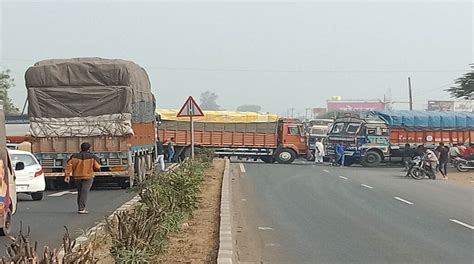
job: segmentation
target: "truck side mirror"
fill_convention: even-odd
[[[17,162],[15,166],[15,171],[20,171],[25,169],[25,166],[23,162]]]

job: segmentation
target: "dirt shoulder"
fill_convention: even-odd
[[[454,168],[448,168],[448,180],[446,181],[452,182],[456,184],[466,185],[474,187],[474,172],[471,171],[467,172],[460,172],[458,171]],[[442,180],[442,176],[439,174],[437,178]]]
[[[200,203],[199,208],[194,211],[193,217],[184,222],[182,229],[178,234],[171,234],[168,248],[165,254],[158,256],[154,259],[153,263],[216,263],[219,243],[219,221],[220,201],[222,180],[225,164],[224,160],[214,160],[212,166],[206,173],[207,176],[201,188]]]

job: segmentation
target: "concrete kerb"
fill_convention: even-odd
[[[104,229],[106,223],[105,219],[93,227],[89,229],[82,235],[74,239],[75,243],[74,250],[78,249],[82,245],[88,242],[89,237],[94,235],[98,232]],[[136,195],[130,200],[118,208],[110,215],[107,218],[109,221],[113,219],[115,215],[122,211],[129,210],[135,206],[140,200],[140,196]],[[170,172],[177,167],[181,163],[173,163],[168,167],[167,172]],[[61,261],[65,254],[63,246],[58,253],[58,257]]]
[[[225,166],[222,184],[221,194],[220,215],[219,245],[219,249],[218,253],[217,262],[219,264],[230,264],[234,263],[234,255],[232,234],[231,207],[231,200],[230,177],[230,160],[225,158]]]

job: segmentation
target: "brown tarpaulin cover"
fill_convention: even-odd
[[[25,76],[26,86],[28,91],[29,115],[37,130],[31,132],[39,136],[57,135],[57,131],[48,131],[54,128],[62,127],[64,131],[77,131],[77,128],[67,129],[68,125],[84,124],[94,120],[91,124],[98,129],[87,129],[89,135],[120,135],[129,131],[130,122],[150,122],[154,121],[155,100],[151,90],[151,85],[147,74],[143,68],[130,61],[115,59],[89,58],[76,58],[74,59],[64,59],[46,60],[38,62],[27,70]],[[106,129],[111,121],[117,124],[123,123],[125,127],[119,128],[115,125],[113,130]],[[68,119],[74,119],[74,123],[68,124]],[[130,115],[129,121],[123,118]],[[78,118],[83,118],[82,122],[78,122]],[[104,117],[104,123],[100,122]],[[113,118],[120,116],[117,120]]]

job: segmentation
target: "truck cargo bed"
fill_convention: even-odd
[[[278,140],[277,132],[278,122],[244,123],[208,123],[200,122],[194,124],[194,136],[195,144],[199,146],[222,147],[276,148]],[[165,141],[174,137],[177,145],[191,145],[191,140],[190,133],[189,122],[175,121],[170,121],[164,120],[158,129],[160,140]]]

